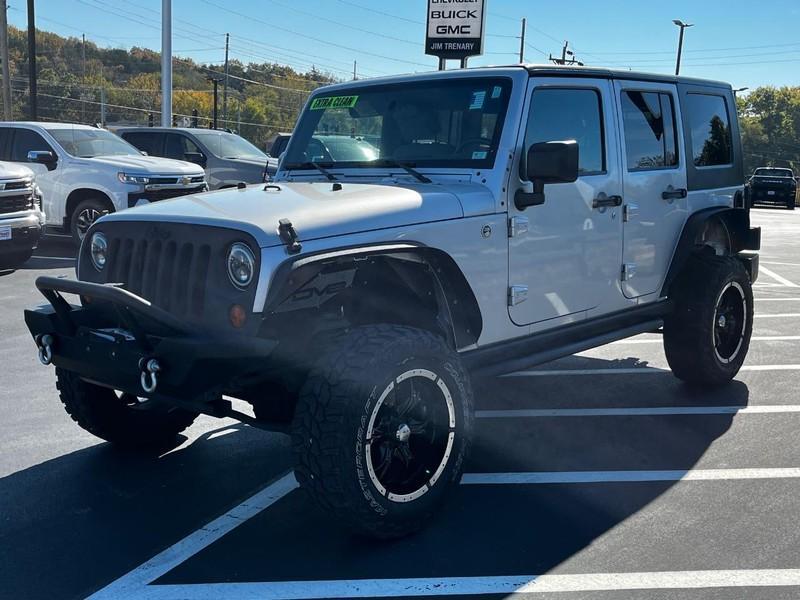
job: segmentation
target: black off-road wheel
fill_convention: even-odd
[[[472,430],[472,392],[470,382],[456,353],[440,338],[423,330],[393,325],[375,325],[356,328],[340,338],[319,361],[303,386],[292,426],[292,441],[297,481],[322,508],[360,534],[381,539],[401,538],[418,530],[432,516],[461,477]]]
[[[669,365],[676,376],[690,384],[703,385],[720,385],[728,382],[736,376],[746,358],[753,327],[753,293],[748,273],[740,261],[731,256],[716,256],[710,251],[692,255],[683,273],[675,283],[672,296],[675,303],[675,310],[664,322],[664,348]]]
[[[57,388],[66,411],[79,426],[96,436],[121,447],[133,449],[143,449],[165,447],[175,441],[177,435],[191,425],[198,415],[184,410],[165,407],[155,407],[148,409],[137,407],[137,399],[128,394],[122,394],[110,389],[86,382],[72,372],[56,368]]]
[[[92,224],[100,218],[110,212],[108,204],[99,198],[89,198],[82,201],[78,204],[70,218],[70,232],[76,245],[80,245]]]

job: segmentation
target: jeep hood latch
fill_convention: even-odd
[[[298,240],[298,236],[290,220],[288,219],[280,219],[279,222],[278,233],[282,242],[286,245],[288,254],[296,254],[302,250],[302,245]]]

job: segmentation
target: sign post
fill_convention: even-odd
[[[451,0],[428,0],[426,47],[426,54],[439,57],[439,69],[444,70],[448,59],[460,60],[462,69],[467,67],[467,58],[483,54],[486,6],[486,0],[462,0],[456,3]]]

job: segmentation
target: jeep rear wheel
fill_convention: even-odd
[[[684,273],[676,282],[673,295],[675,310],[664,322],[664,344],[666,356],[673,373],[679,378],[692,384],[718,385],[728,382],[737,374],[745,359],[749,347],[753,323],[753,297],[750,279],[743,265],[734,257],[721,257],[706,253],[691,257]]]
[[[343,336],[313,370],[302,390],[294,419],[292,433],[296,475],[299,483],[319,505],[356,531],[377,538],[396,538],[415,532],[432,516],[447,494],[460,481],[472,426],[472,394],[469,380],[456,354],[442,339],[425,331],[393,325],[359,327]]]
[[[197,414],[183,410],[166,407],[154,407],[146,409],[138,406],[138,399],[129,394],[123,394],[85,381],[73,372],[56,367],[57,386],[61,399],[66,411],[79,426],[96,436],[121,447],[134,448],[165,447],[176,439],[176,435],[194,423]]]

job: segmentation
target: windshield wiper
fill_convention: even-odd
[[[330,181],[336,181],[338,180],[333,174],[320,164],[316,162],[310,161],[310,162],[290,164],[285,166],[285,169],[290,170],[296,170],[308,169],[313,168],[319,171]]]
[[[408,164],[391,159],[380,159],[371,164],[389,167],[401,168],[420,182],[427,184],[432,183],[432,180],[417,171]]]

